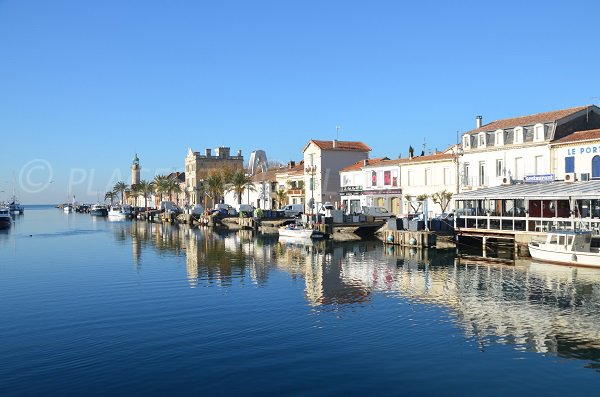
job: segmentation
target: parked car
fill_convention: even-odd
[[[252,217],[254,213],[254,208],[252,205],[248,204],[241,204],[237,206],[236,210],[238,213],[242,213],[244,216],[248,217]]]
[[[373,216],[377,219],[377,218],[382,219],[387,219],[395,216],[386,209],[387,208],[376,206],[363,206],[362,209],[363,214]]]
[[[220,214],[224,216],[229,215],[237,215],[237,211],[231,206],[227,204],[220,203],[215,205],[213,212],[216,211],[220,213]]]
[[[304,213],[304,208],[303,204],[289,204],[291,205],[287,205],[280,209],[281,212],[284,217],[296,217]]]
[[[319,214],[326,215],[327,210],[334,210],[335,208],[333,204],[329,202],[324,202],[320,207],[318,211]]]

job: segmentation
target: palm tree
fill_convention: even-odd
[[[113,191],[105,193],[104,200],[106,201],[110,201],[111,206],[112,205],[116,196],[116,195]]]
[[[287,194],[285,190],[281,189],[279,189],[279,190],[275,192],[275,198],[278,204],[279,208],[281,208],[285,202],[287,198]]]
[[[254,185],[249,176],[248,176],[242,171],[236,171],[231,178],[231,182],[226,185],[225,188],[226,191],[233,191],[234,195],[237,199],[239,206],[241,203],[243,194],[246,190],[253,191],[255,190]]]
[[[153,192],[154,188],[154,184],[153,182],[149,182],[145,180],[141,180],[137,185],[137,188],[140,193],[144,198],[144,208],[147,209],[147,199],[149,195]]]
[[[158,193],[160,198],[160,201],[163,201],[163,194],[168,192],[168,177],[165,175],[156,175],[154,179],[154,185],[156,193]]]
[[[218,173],[214,173],[209,176],[206,180],[204,186],[205,184],[205,192],[208,197],[213,201],[213,205],[216,204],[224,192],[224,185],[222,176]]]
[[[113,188],[113,192],[117,193],[115,194],[120,194],[121,199],[120,200],[121,204],[123,204],[124,194],[127,188],[127,185],[122,181],[118,181]]]
[[[166,188],[169,195],[169,201],[173,201],[172,199],[172,195],[173,193],[177,193],[177,194],[182,192],[182,190],[178,181],[176,178],[170,178],[166,180],[165,184],[165,188]]]

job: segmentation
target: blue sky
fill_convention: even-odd
[[[302,146],[310,139],[333,139],[341,125],[339,140],[362,140],[373,148],[371,157],[406,155],[410,144],[419,151],[425,139],[428,149],[442,149],[455,141],[457,132],[473,129],[476,115],[482,114],[485,121],[599,102],[597,25],[600,3],[592,1],[506,2],[296,1],[151,1],[32,1],[0,0],[0,135],[5,149],[0,156],[0,201],[6,199],[15,184],[24,203],[55,203],[75,194],[80,201],[93,201],[118,179],[130,180],[129,169],[134,152],[139,154],[146,180],[158,173],[182,169],[188,146],[196,150],[224,145],[248,155],[254,149],[265,149],[269,158],[284,161],[300,158]]]

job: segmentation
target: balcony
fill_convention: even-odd
[[[304,191],[303,187],[302,189],[297,188],[295,189],[289,189],[288,188],[287,193],[289,196],[304,195]]]

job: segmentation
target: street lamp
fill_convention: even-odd
[[[317,167],[316,165],[310,165],[312,166],[307,166],[305,170],[306,172],[307,173],[311,175],[310,184],[311,194],[311,198],[309,204],[310,209],[311,207],[311,214],[314,214],[314,183],[315,185],[314,177]]]

